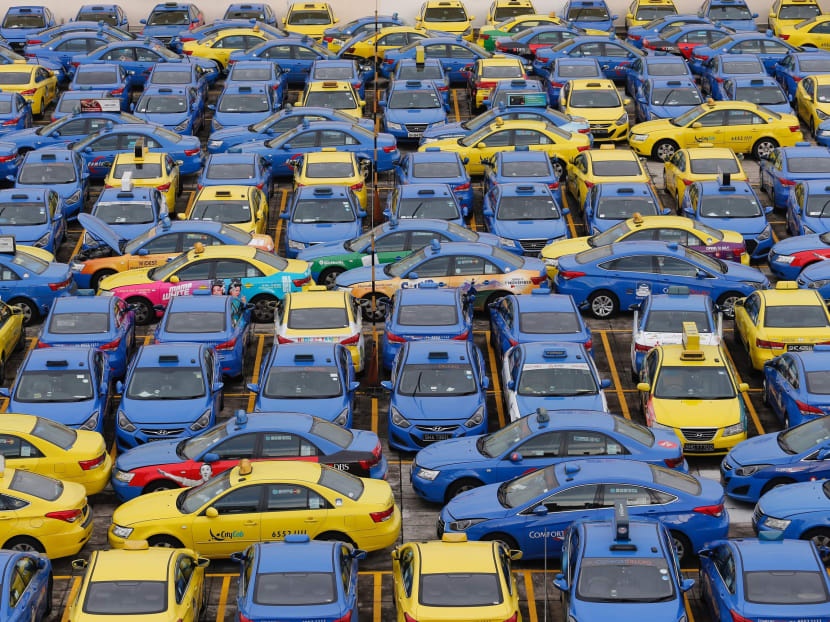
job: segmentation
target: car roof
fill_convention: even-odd
[[[604,78],[583,78],[579,79],[570,79],[571,87],[571,91],[579,89],[586,89],[590,88],[595,89],[602,89],[609,90],[614,89],[616,93],[616,87],[612,81]]]
[[[555,63],[559,64],[582,65],[589,65],[598,64],[597,58],[583,58],[566,56],[562,56],[555,59]]]
[[[112,306],[113,297],[89,296],[69,296],[56,298],[51,312],[67,313],[84,312],[96,312],[109,311]]]
[[[706,295],[685,293],[671,293],[669,294],[654,294],[649,297],[649,311],[660,310],[688,310],[693,311],[698,310],[711,311],[712,307],[710,298]]]
[[[137,164],[158,163],[162,163],[168,154],[163,151],[151,151],[146,148],[140,161],[135,156],[133,152],[120,152],[115,154],[113,165],[111,171],[115,169],[117,164]],[[160,173],[165,174],[163,170]]]
[[[297,412],[271,411],[267,412],[245,413],[243,422],[234,416],[225,423],[236,431],[249,430],[269,430],[276,429],[303,432],[308,432],[315,421],[325,421],[309,414]]]
[[[169,580],[168,570],[171,557],[178,554],[178,550],[174,549],[155,547],[140,550],[114,549],[96,552],[94,561],[90,564],[89,571],[90,580],[102,580],[106,578],[118,577],[119,580],[128,581],[142,580],[149,581]]]
[[[190,73],[195,71],[196,65],[188,63],[155,63],[151,71],[154,72],[162,72],[169,71],[186,72]]]
[[[810,540],[786,539],[788,540],[766,541],[752,538],[730,540],[733,547],[739,552],[744,572],[767,570],[789,571],[806,570],[824,572],[818,561],[814,546]]]
[[[211,164],[232,163],[255,163],[260,160],[260,156],[254,153],[246,152],[230,153],[226,152],[222,153],[209,154],[206,166]]]
[[[25,365],[27,370],[31,367],[47,367],[49,361],[62,362],[67,362],[69,366],[56,366],[59,368],[74,367],[72,368],[84,369],[88,367],[90,358],[95,350],[88,347],[74,346],[57,346],[49,348],[38,348],[31,350],[27,357]]]
[[[673,86],[675,87],[679,86],[686,87],[696,87],[693,79],[689,76],[676,76],[668,78],[662,77],[657,78],[653,77],[648,78],[648,82],[654,87],[669,87]]]
[[[813,351],[805,352],[795,352],[789,354],[800,360],[806,372],[807,371],[823,371],[827,370],[830,363],[830,348],[822,345],[816,345]]]
[[[731,149],[726,147],[688,147],[685,150],[690,159],[708,159],[712,158],[725,159],[733,159],[737,160],[737,157]]]
[[[682,355],[687,351],[682,344],[662,345],[661,348],[663,355],[662,364],[665,365],[671,364],[683,367],[710,367],[714,366],[727,368],[727,362],[723,354],[723,350],[718,345],[699,345],[695,350],[703,353],[703,357],[699,359],[693,359],[683,358]],[[730,383],[734,384],[734,380],[730,375]]]
[[[755,195],[754,191],[748,181],[738,180],[731,180],[729,185],[723,185],[720,181],[712,180],[694,182],[700,188],[702,195],[706,195],[719,194],[724,192]],[[822,183],[826,186],[829,182],[825,179]]]
[[[618,195],[634,195],[647,196],[651,197],[653,193],[650,182],[634,181],[630,182],[603,182],[597,185],[597,196]]]
[[[332,343],[290,343],[276,346],[272,352],[272,365],[288,365],[306,367],[310,365],[319,366],[336,366],[336,344]]]
[[[460,161],[460,157],[458,153],[454,152],[445,152],[436,147],[428,147],[423,151],[418,151],[407,154],[407,158],[410,163],[413,163],[417,161],[426,161],[430,162],[439,161],[443,161],[447,162],[451,161],[455,162]]]
[[[242,185],[225,184],[223,185],[212,185],[206,186],[199,190],[194,202],[200,199],[211,200],[221,197],[227,199],[239,199],[250,200],[254,191],[254,186]]]
[[[830,151],[825,147],[806,144],[801,144],[796,146],[784,147],[779,147],[778,150],[784,157],[830,157]]]
[[[353,193],[347,192],[348,188],[342,185],[334,184],[332,185],[317,185],[303,186],[297,189],[294,200],[294,203],[301,198],[305,198],[311,196],[320,199],[329,199],[344,198],[352,199]]]
[[[581,343],[562,342],[550,341],[541,341],[521,344],[515,347],[523,349],[525,356],[525,362],[538,361],[543,361],[552,363],[570,361],[576,359],[588,361],[588,356],[584,347]]]
[[[226,94],[251,93],[267,93],[267,87],[263,84],[252,82],[233,82],[226,85],[220,94],[220,97]]]
[[[4,432],[11,431],[27,434],[31,432],[35,424],[39,417],[33,415],[12,413],[3,413],[3,421],[2,428]]]
[[[142,95],[147,94],[164,94],[187,95],[190,87],[178,86],[174,85],[170,86],[154,85],[149,85],[142,91]]]
[[[460,292],[457,288],[419,287],[417,288],[411,288],[401,289],[396,292],[396,306],[400,306],[428,304],[454,306],[458,304]]]
[[[537,293],[514,295],[512,297],[515,301],[520,312],[552,311],[554,312],[571,311],[575,311],[575,306],[571,296],[564,294],[550,293],[549,290],[539,289]]]
[[[226,311],[228,307],[228,303],[233,297],[224,295],[192,295],[188,296],[175,296],[170,299],[166,313],[169,314],[182,312],[205,311]]]
[[[316,572],[334,571],[334,551],[343,544],[339,542],[310,540],[305,542],[293,542],[286,541],[261,543],[257,545],[260,554],[257,572],[262,573],[307,571]]]
[[[826,310],[826,306],[817,290],[797,288],[798,289],[778,289],[758,290],[759,295],[767,306],[807,305],[820,307]]]
[[[324,151],[320,151],[318,152],[312,152],[303,154],[302,156],[306,163],[315,162],[352,162],[356,159],[356,155],[352,152]]]
[[[51,190],[45,187],[36,187],[34,188],[9,188],[0,190],[0,200],[8,202],[17,200],[26,201],[45,201],[46,194]]]
[[[251,463],[251,474],[242,477],[247,481],[299,481],[311,483],[317,483],[324,467],[317,463],[291,460],[289,461],[257,461]],[[233,485],[240,484],[239,467],[232,469],[231,478]]]
[[[471,364],[470,355],[470,344],[466,341],[450,341],[444,340],[438,341],[425,340],[421,341],[408,341],[404,346],[407,352],[405,361],[409,364],[432,364],[436,365],[466,363]]]
[[[430,541],[416,543],[420,554],[420,574],[459,572],[485,572],[489,570],[496,571],[496,567],[493,542],[484,541],[449,542],[437,541]]]
[[[136,355],[136,362],[137,366],[157,367],[161,365],[173,367],[190,367],[194,365],[202,367],[201,351],[206,347],[199,343],[191,343],[183,342],[169,344],[165,343],[142,345]],[[161,357],[168,357],[167,361],[160,361]]]
[[[639,162],[639,158],[635,152],[630,149],[614,149],[592,148],[584,152],[589,159],[596,161],[634,161]]]
[[[497,186],[500,191],[500,198],[511,196],[544,196],[552,198],[552,194],[550,189],[547,184],[535,182],[537,183],[501,183]]]
[[[607,557],[666,558],[666,553],[663,549],[663,541],[660,535],[660,524],[655,521],[636,520],[629,522],[628,539],[627,543],[637,546],[636,551],[613,551],[609,548],[615,541],[614,521],[594,521],[583,523],[584,534],[584,557]]]
[[[652,464],[633,460],[619,460],[611,458],[588,458],[579,460],[562,462],[547,468],[553,468],[560,485],[570,481],[603,479],[615,481],[635,479],[653,484]]]
[[[405,184],[397,187],[398,195],[399,199],[420,196],[431,196],[446,197],[450,196],[454,197],[453,191],[448,184],[426,184],[417,183],[415,184]],[[405,220],[419,220],[417,219],[402,219]]]

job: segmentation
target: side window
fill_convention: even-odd
[[[552,139],[540,132],[533,130],[528,130],[516,129],[514,132],[514,140],[512,144],[516,146],[525,146],[545,144],[550,144]],[[489,143],[489,136],[488,138],[488,145]]]
[[[555,458],[561,455],[561,447],[562,433],[557,431],[553,431],[540,434],[528,440],[515,449],[520,454],[525,458]]]
[[[307,448],[317,449],[298,436],[290,433],[264,433],[261,453],[261,457],[266,458],[285,458],[301,456],[312,456],[317,454],[316,450],[312,453],[304,453],[300,451],[302,445]]]
[[[623,484],[603,484],[603,501],[602,505],[605,507],[614,507],[616,503],[621,501],[627,504],[627,506],[634,506],[651,505],[652,499],[648,489],[642,486]]]
[[[475,55],[472,51],[462,46],[458,45],[450,45],[449,48],[452,58],[461,59],[474,59]]]
[[[436,232],[410,231],[409,250],[416,250],[424,247],[430,244],[432,239],[437,239],[442,242],[451,240],[446,236]]]
[[[651,256],[646,256],[634,255],[636,256],[624,257],[601,264],[602,268],[608,270],[631,272],[652,273],[653,271]]]
[[[295,49],[296,58],[302,60],[317,60],[319,56],[318,52],[308,48],[300,46],[297,46]]]
[[[209,260],[204,261],[196,261],[181,268],[175,273],[180,281],[188,281],[205,280],[210,279],[212,267],[214,262]]]
[[[418,278],[424,278],[448,276],[449,272],[450,256],[440,256],[425,261],[415,268]]]
[[[320,141],[319,146],[323,147],[332,146],[354,145],[359,142],[352,136],[344,132],[332,130],[324,130],[319,132],[320,136]]]
[[[260,56],[264,58],[277,59],[292,59],[292,46],[288,45],[275,45],[264,51]]]
[[[703,127],[716,127],[724,125],[724,113],[727,111],[712,111],[696,119]]]
[[[44,455],[34,446],[24,439],[12,434],[0,434],[0,455],[8,459],[12,459],[39,458]]]
[[[245,278],[249,278],[249,267],[254,268],[248,262],[233,260],[220,260],[216,262],[214,278],[220,279]]]
[[[714,565],[720,575],[724,585],[730,593],[734,594],[736,589],[735,580],[735,565],[733,555],[727,545],[721,545],[716,547],[712,552],[711,557]]]
[[[492,262],[485,259],[483,260],[484,264],[484,275],[497,274],[502,274],[503,270],[499,266]]]
[[[130,61],[135,59],[135,53],[133,48],[127,47],[123,47],[121,48],[114,48],[105,53],[101,56],[101,60],[120,61]]]
[[[162,235],[150,241],[143,246],[140,250],[146,250],[148,254],[165,254],[174,253],[179,250],[179,234],[175,233]]]
[[[187,232],[183,234],[183,240],[181,250],[190,250],[198,242],[206,246],[222,245],[222,241],[210,234],[193,232]]]
[[[512,130],[495,131],[488,135],[479,143],[484,142],[488,148],[497,147],[504,147],[512,145]]]
[[[232,437],[223,441],[212,448],[210,452],[218,455],[220,460],[240,460],[244,458],[250,459],[254,457],[256,442],[256,433],[250,433]]]
[[[405,231],[396,231],[380,238],[375,241],[375,252],[385,252],[404,251],[406,245],[406,241],[408,233]]]
[[[403,588],[407,596],[411,596],[413,587],[415,570],[414,567],[414,553],[411,546],[407,546],[400,554],[399,564]]]
[[[136,58],[137,62],[145,62],[156,63],[161,59],[160,55],[153,51],[145,48],[135,48]]]
[[[599,488],[599,484],[587,484],[572,487],[554,494],[545,499],[543,502],[550,512],[576,511],[595,508],[598,507],[596,496]]]
[[[580,430],[568,432],[567,456],[585,456],[616,455],[620,453],[620,445],[603,434],[591,431]]]
[[[458,276],[464,276],[479,275],[483,273],[484,261],[481,257],[473,256],[455,256],[454,261],[453,275]]]
[[[0,270],[0,281],[15,281],[21,278],[13,271],[9,268],[4,266]]]
[[[247,514],[259,512],[262,493],[263,485],[252,485],[239,488],[235,488],[215,501],[212,505],[221,515],[238,514]]]
[[[646,359],[646,373],[647,381],[653,388],[657,370],[658,366],[658,355],[656,351],[652,350],[648,355]]]
[[[102,136],[98,139],[93,141],[88,145],[92,150],[93,152],[102,151],[113,151],[119,149],[119,134],[110,134]]]
[[[175,590],[177,603],[181,604],[183,598],[187,591],[191,577],[196,566],[195,560],[189,556],[185,555],[181,555],[177,561],[175,573]]]
[[[670,256],[655,256],[658,273],[668,275],[687,277],[695,277],[698,269],[695,265],[678,258]]]
[[[765,124],[765,121],[759,115],[747,110],[728,110],[728,123],[725,124],[732,126],[735,125],[756,125]]]
[[[324,509],[328,504],[316,493],[303,486],[284,484],[270,484],[268,496],[266,502],[266,511],[302,511],[312,509]]]
[[[505,583],[510,594],[513,594],[513,580],[511,569],[511,560],[504,546],[499,546],[498,551],[498,555],[499,563]]]

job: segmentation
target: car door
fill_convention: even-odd
[[[46,474],[50,469],[49,464],[56,461],[46,459],[43,453],[35,446],[19,435],[12,432],[0,433],[0,456],[3,456],[8,467],[20,470],[31,471]]]
[[[731,611],[735,609],[736,584],[735,561],[729,546],[725,544],[721,544],[711,549],[708,554],[701,556],[706,573],[700,573],[705,577],[702,588],[704,592],[708,592],[710,597],[706,599],[714,609],[715,619],[730,619],[724,616],[731,616]]]
[[[672,503],[677,500],[676,496],[654,489],[645,486],[627,483],[603,483],[602,490],[601,507],[612,509],[620,502],[625,503],[631,516],[636,516],[659,520],[669,515],[673,518],[676,514],[676,509]]]
[[[262,516],[262,529],[261,536],[263,541],[283,540],[287,534],[306,534],[312,539],[327,529],[327,520],[332,506],[326,499],[311,488],[292,483],[266,483],[267,490],[264,510]]]
[[[236,466],[241,459],[254,460],[258,455],[258,435],[253,432],[250,433],[234,435],[223,440],[205,451],[194,460],[195,464],[201,462],[207,464],[211,467],[212,475],[216,475]],[[195,479],[197,472],[189,474],[191,479]],[[196,464],[200,469],[202,465]]]
[[[194,622],[198,620],[202,594],[200,585],[197,561],[191,555],[182,553],[177,556],[173,573],[173,590],[179,622]]]
[[[573,159],[572,164],[568,169],[567,180],[568,189],[574,197],[579,197],[579,186],[584,185],[588,170],[588,163],[586,154],[579,154]]]
[[[777,386],[778,390],[774,399],[778,400],[779,412],[783,419],[793,424],[800,422],[802,418],[798,401],[800,394],[800,380],[795,362],[792,356],[786,354],[778,362],[778,370],[781,379]]]
[[[658,275],[659,293],[664,293],[672,286],[687,286],[694,294],[711,294],[711,278],[706,278],[710,275],[699,277],[699,268],[694,264],[678,257],[663,255],[654,256],[655,265]]]
[[[240,259],[220,259],[215,261],[215,271],[211,278],[215,281],[221,279],[225,281],[225,291],[231,291],[233,283],[237,283],[241,288],[240,299],[243,303],[252,298],[255,289],[263,284],[263,273],[258,267],[247,261]],[[286,287],[282,288],[287,291]]]
[[[726,120],[726,110],[715,110],[704,114],[696,118],[691,124],[686,127],[687,131],[678,133],[678,137],[683,147],[695,146],[700,143],[711,143],[717,146],[732,146],[725,144],[724,135],[726,131],[733,131],[733,128],[728,128],[724,127]]]
[[[2,587],[7,590],[8,603],[12,622],[35,622],[38,618],[36,614],[42,610],[43,602],[46,597],[46,591],[37,579],[38,562],[36,558],[26,554],[15,562],[8,584]]]
[[[135,58],[133,79],[135,84],[143,84],[156,63],[165,62],[161,55],[147,47],[135,47]]]
[[[262,498],[267,491],[268,484],[251,484],[234,487],[218,497],[201,509],[192,520],[192,531],[196,549],[218,556],[227,556],[261,540]],[[206,515],[207,508],[213,508],[218,512],[218,516],[212,517]]]
[[[375,248],[375,264],[383,264],[398,261],[408,254],[409,232],[405,231],[391,231],[375,239],[374,250]],[[367,266],[372,265],[372,253],[370,245],[361,259],[362,265]]]
[[[508,298],[504,298],[494,304],[489,311],[493,341],[497,344],[498,352],[503,353],[511,346],[510,339],[512,335],[513,315],[513,302]]]
[[[605,73],[607,77],[616,81],[624,80],[627,76],[630,68],[631,63],[637,56],[623,46],[617,43],[608,41],[604,43],[604,57],[609,68]]]
[[[170,233],[164,233],[151,239],[137,248],[132,254],[125,257],[128,269],[144,268],[156,266],[163,264],[169,256],[182,251],[182,244],[181,240],[182,234],[172,232]]]
[[[564,433],[559,431],[548,431],[534,436],[508,450],[500,460],[499,478],[506,480],[517,477],[552,464],[562,457],[562,451],[564,446],[563,439]]]
[[[721,131],[721,139],[718,145],[732,148],[736,153],[749,151],[766,122],[761,116],[749,110],[734,109],[726,111],[726,126]]]
[[[206,259],[193,261],[181,267],[164,282],[158,283],[158,287],[161,300],[168,301],[171,296],[191,294],[194,289],[208,288],[213,275],[214,260]]]
[[[652,256],[648,255],[634,255],[627,257],[622,257],[605,262],[598,267],[608,271],[609,283],[620,304],[620,309],[627,309],[632,305],[640,302],[651,294],[656,293],[657,277]]]

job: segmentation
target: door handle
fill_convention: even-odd
[[[245,526],[255,526],[259,523],[256,521],[246,521],[242,524]]]
[[[303,521],[306,523],[315,523],[319,522],[319,519],[315,518],[307,518]]]

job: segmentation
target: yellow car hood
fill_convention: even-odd
[[[556,241],[542,249],[541,254],[542,258],[558,258],[565,255],[578,253],[592,248],[588,242],[589,236],[581,237]]]
[[[307,26],[293,25],[285,25],[284,28],[287,32],[296,33],[302,35],[307,35],[313,38],[320,39],[322,38],[325,30],[333,26],[335,24],[330,23],[322,25],[311,25]]]
[[[626,110],[621,106],[610,108],[595,108],[589,109],[568,107],[567,112],[573,116],[580,116],[585,118],[590,122],[615,121],[621,117]]]
[[[631,134],[644,134],[648,135],[657,132],[662,132],[667,131],[678,132],[682,129],[672,125],[668,119],[661,119],[657,120],[648,121],[634,125],[631,129]]]
[[[99,282],[99,289],[110,290],[119,287],[148,283],[154,282],[148,277],[148,273],[151,268],[138,268],[110,275]]]
[[[172,489],[145,494],[132,499],[121,505],[114,511],[112,521],[116,524],[122,526],[133,526],[140,522],[172,520],[180,521],[184,519],[185,515],[176,508],[176,500],[183,491],[182,489]]]
[[[652,398],[652,404],[657,423],[676,428],[681,427],[697,427],[720,428],[735,424],[740,421],[741,411],[739,399],[737,397],[732,399],[718,400],[694,400],[664,399]]]

